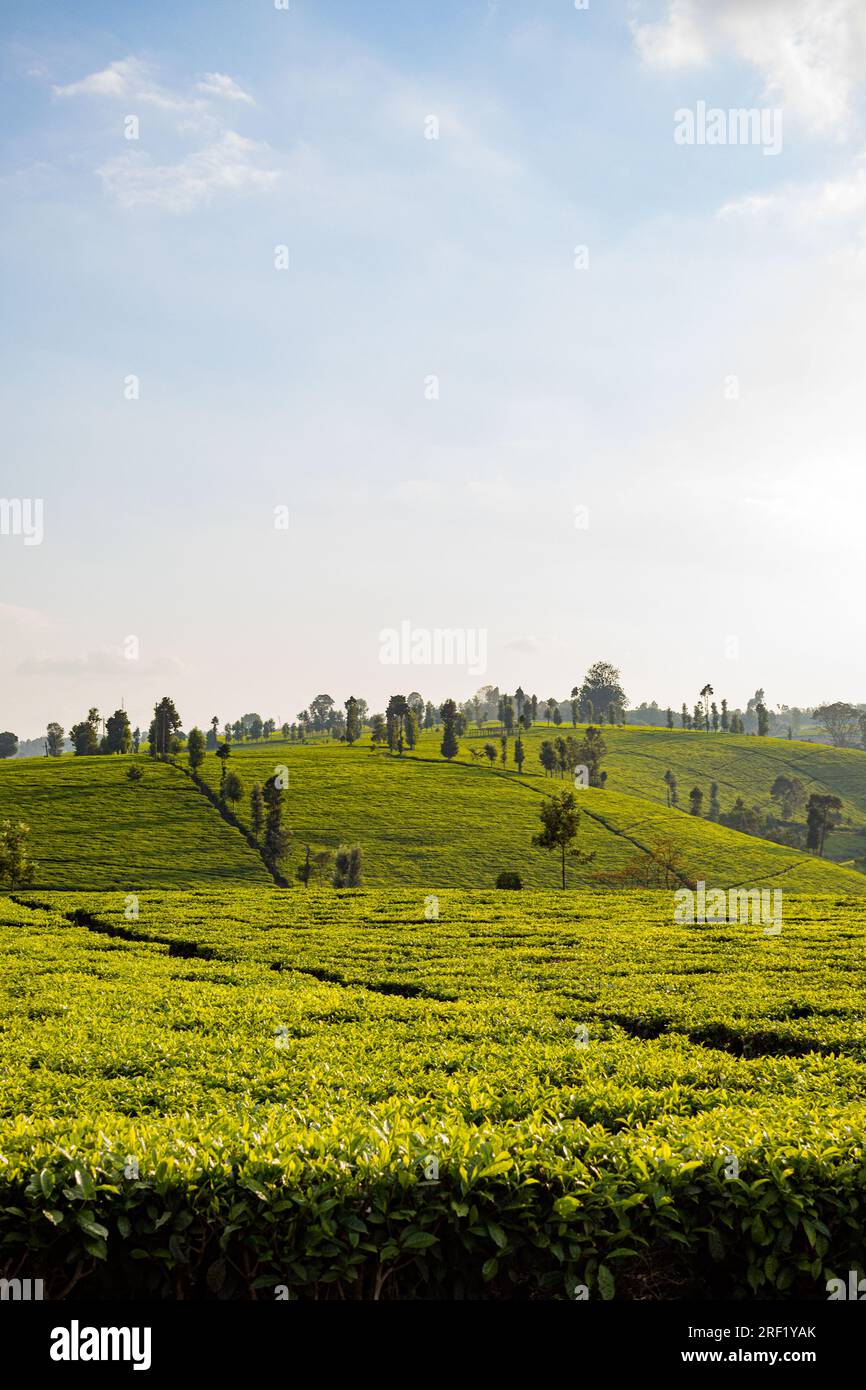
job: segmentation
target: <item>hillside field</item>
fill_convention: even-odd
[[[496,736],[462,739],[460,756],[449,764],[438,755],[439,735],[427,733],[411,755],[371,751],[367,737],[353,748],[336,741],[236,745],[228,765],[241,779],[244,794],[235,814],[248,830],[250,789],[284,767],[288,776],[284,819],[294,838],[282,870],[292,883],[309,844],[314,851],[356,842],[363,847],[364,883],[372,887],[491,888],[501,870],[516,870],[530,889],[559,886],[558,858],[532,847],[541,797],[570,784],[544,775],[537,758],[541,741],[557,732],[542,725],[525,736],[527,760],[520,776],[512,762],[492,768],[472,760],[470,749]],[[628,728],[608,732],[607,788],[581,790],[580,849],[594,858],[568,868],[569,886],[593,886],[599,874],[615,872],[662,840],[675,841],[683,855],[684,876],[715,886],[782,886],[788,891],[866,895],[866,874],[735,831],[663,805],[663,770],[675,769],[683,801],[692,785],[718,779],[723,806],[742,793],[748,802],[769,805],[768,790],[778,773],[796,771],[810,788],[839,794],[852,826],[840,829],[830,844],[845,841],[844,859],[853,860],[859,834],[866,836],[866,755],[807,744]],[[145,757],[29,759],[0,763],[0,818],[17,815],[31,825],[32,853],[39,866],[34,886],[98,891],[203,886],[216,882],[266,884],[272,881],[259,856],[236,827],[230,826],[185,773],[182,753],[175,766]],[[220,786],[220,761],[210,752],[200,774],[214,791]],[[133,785],[125,773],[133,760],[143,769],[143,781]]]
[[[866,904],[850,899],[786,898],[784,931],[770,939],[756,925],[674,926],[669,893],[442,893],[436,920],[419,892],[291,893],[226,887],[142,896],[138,921],[128,922],[117,895],[24,893],[0,900],[0,1037],[4,1082],[0,1113],[0,1258],[14,1263],[26,1244],[29,1270],[47,1280],[49,1297],[261,1297],[424,1297],[560,1298],[826,1297],[826,1281],[862,1263],[866,1197]]]
[[[435,735],[426,735],[414,753],[397,756],[371,751],[366,739],[352,748],[340,743],[235,745],[228,764],[240,777],[245,791],[237,815],[249,824],[248,796],[254,781],[262,784],[282,766],[288,773],[287,814],[295,841],[285,867],[288,876],[303,861],[303,845],[335,849],[342,843],[360,842],[364,850],[365,881],[374,887],[408,884],[478,888],[492,885],[501,869],[517,870],[529,887],[558,887],[558,866],[553,857],[530,846],[537,828],[540,797],[570,784],[544,775],[536,755],[546,731],[533,731],[522,776],[511,764],[492,768],[471,763],[470,740],[462,740],[460,756],[449,765],[439,755]],[[591,885],[597,873],[616,870],[658,839],[673,838],[681,847],[690,877],[725,886],[744,883],[760,886],[783,874],[788,890],[864,894],[866,875],[668,808],[650,795],[650,782],[644,782],[646,797],[619,790],[623,767],[642,766],[638,756],[621,751],[618,765],[612,751],[617,745],[615,731],[605,766],[611,768],[607,790],[582,789],[581,849],[596,856],[592,863],[571,868],[568,880],[574,885]],[[214,791],[220,786],[220,760],[208,754],[201,772]],[[738,774],[749,764],[750,746],[733,754]],[[751,784],[758,787],[764,775],[762,768]]]
[[[139,783],[131,783],[125,774],[132,758],[68,757],[57,759],[38,758],[6,761],[0,765],[0,821],[11,816],[25,821],[30,827],[31,853],[38,866],[35,886],[133,892],[146,888],[225,882],[269,884],[271,879],[260,858],[181,773],[166,764],[146,758],[136,759],[145,774]]]

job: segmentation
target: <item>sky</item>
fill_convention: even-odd
[[[595,659],[618,665],[630,703],[693,704],[707,680],[733,707],[764,687],[769,705],[866,699],[859,611],[863,545],[866,324],[866,7],[858,0],[588,0],[438,0],[435,5],[347,0],[152,3],[0,4],[0,264],[3,333],[0,395],[0,725],[24,738],[121,705],[145,728],[153,702],[170,693],[187,727],[252,711],[290,722],[316,693],[363,696],[377,710],[397,691],[464,699],[484,682],[566,698]],[[425,659],[443,631],[463,636],[473,661]],[[755,111],[742,130],[728,111]]]

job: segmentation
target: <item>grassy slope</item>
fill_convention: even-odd
[[[245,786],[240,818],[248,816],[248,795],[254,781],[264,782],[283,763],[289,770],[288,821],[295,838],[291,863],[299,864],[303,843],[336,848],[341,842],[359,842],[364,848],[365,881],[372,886],[411,884],[429,888],[490,886],[501,869],[517,869],[529,887],[552,887],[558,884],[558,866],[552,856],[529,846],[537,827],[540,794],[568,785],[526,769],[523,777],[470,764],[467,752],[451,767],[436,755],[433,739],[423,739],[415,755],[401,758],[370,752],[366,741],[352,750],[343,744],[238,746],[229,762]],[[587,814],[581,826],[581,847],[597,855],[592,864],[568,872],[571,884],[591,882],[597,871],[618,869],[644,845],[666,835],[682,842],[689,874],[710,884],[758,886],[782,874],[789,890],[866,894],[866,877],[621,792],[581,792]],[[219,784],[218,759],[209,754],[202,771],[213,787]]]
[[[531,888],[556,887],[559,873],[554,857],[531,848],[541,794],[568,784],[543,778],[538,760],[540,742],[558,731],[541,725],[524,737],[528,760],[519,779],[512,763],[495,771],[472,761],[470,750],[488,739],[499,747],[495,733],[463,740],[459,758],[449,767],[438,754],[439,734],[424,735],[414,753],[401,759],[370,752],[367,737],[352,750],[339,743],[246,745],[234,748],[230,765],[245,783],[241,817],[247,818],[249,790],[255,780],[262,782],[283,762],[290,769],[288,820],[295,838],[289,872],[300,862],[303,843],[334,848],[342,842],[359,842],[365,850],[365,881],[372,886],[413,885],[426,888],[491,886],[502,869],[517,869]],[[809,744],[628,728],[606,732],[610,791],[583,793],[582,848],[595,854],[593,864],[569,871],[570,884],[589,883],[600,870],[616,870],[654,839],[674,836],[683,847],[688,875],[712,885],[783,886],[788,890],[866,894],[866,877],[664,807],[663,773],[669,766],[677,776],[683,801],[692,785],[718,781],[723,808],[741,793],[749,803],[769,804],[768,789],[779,772],[799,774],[810,789],[839,793],[855,826],[866,828],[866,754]],[[19,814],[32,825],[34,854],[40,865],[39,886],[90,889],[186,886],[221,879],[264,883],[268,879],[256,856],[179,772],[142,758],[146,781],[136,788],[127,781],[125,759],[12,760],[0,766],[0,815]],[[219,784],[218,760],[208,754],[203,771],[212,786]]]
[[[180,771],[141,759],[145,779],[135,786],[126,778],[127,758],[20,759],[0,764],[0,820],[15,815],[31,826],[32,853],[39,867],[35,886],[133,892],[150,887],[182,887],[200,883],[225,881],[252,885],[272,882],[260,859],[236,830],[232,829]]]
[[[843,825],[827,839],[826,857],[843,862],[866,856],[866,752],[805,742],[743,736],[717,735],[634,726],[603,731],[609,750],[605,764],[610,788],[666,804],[665,770],[671,769],[677,779],[681,805],[688,806],[688,792],[696,785],[703,791],[706,811],[711,782],[717,782],[722,810],[728,810],[740,794],[748,805],[779,813],[768,792],[778,775],[800,778],[808,792],[837,794],[843,802]],[[536,726],[524,737],[528,767],[535,771],[540,743],[561,733],[581,736],[582,730],[563,725],[560,730],[545,724]],[[498,746],[497,730],[479,737],[474,729],[461,750],[461,758],[471,762],[470,749],[490,740]],[[436,747],[431,735],[426,735],[420,747]]]
[[[795,741],[745,736],[709,735],[687,731],[631,727],[605,729],[603,734],[609,749],[605,764],[612,789],[666,803],[665,772],[669,768],[677,777],[681,802],[686,802],[690,789],[698,784],[708,802],[710,782],[717,781],[722,809],[728,809],[739,794],[749,804],[777,810],[768,793],[777,775],[798,776],[810,792],[831,792],[842,797],[844,814],[866,825],[866,752]],[[561,735],[582,736],[583,727],[555,726],[536,725],[524,738],[527,749],[527,767],[534,769],[541,741]],[[474,730],[460,754],[471,761],[468,749],[479,745]],[[431,751],[435,745],[432,735],[426,735],[420,746]],[[488,736],[480,740],[498,743],[498,736]]]

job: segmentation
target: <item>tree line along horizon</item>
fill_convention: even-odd
[[[269,740],[277,731],[286,741],[301,741],[319,733],[354,744],[369,727],[373,746],[387,745],[390,751],[414,747],[419,734],[444,727],[457,738],[495,722],[504,735],[525,731],[542,721],[559,726],[566,723],[649,723],[655,726],[695,731],[792,737],[807,719],[815,721],[837,747],[866,747],[866,706],[837,701],[808,710],[782,705],[772,711],[760,687],[749,700],[745,710],[730,709],[726,699],[715,702],[713,686],[705,683],[692,707],[684,701],[677,716],[671,707],[662,710],[654,700],[629,709],[618,668],[602,660],[591,665],[581,686],[572,688],[569,700],[543,699],[518,687],[512,696],[488,684],[461,704],[450,698],[437,706],[416,692],[392,696],[384,713],[370,713],[367,701],[350,694],[342,710],[329,694],[318,694],[291,724],[251,713],[221,726],[218,716],[211,716],[205,746],[213,752],[221,736],[226,744]],[[139,752],[145,742],[152,748],[157,737],[157,706],[146,737],[140,728],[133,729],[123,707],[104,719],[95,707],[67,733],[57,721],[50,722],[42,739],[28,740],[26,745],[54,758],[69,750],[80,756]],[[21,755],[18,736],[8,730],[0,733],[0,759]],[[182,744],[186,737],[178,725],[170,734]]]

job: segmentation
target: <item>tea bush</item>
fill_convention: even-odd
[[[672,894],[441,893],[438,920],[427,921],[421,893],[265,889],[143,895],[132,921],[123,896],[27,893],[0,900],[0,1045],[4,1080],[0,1124],[0,1274],[25,1266],[53,1297],[271,1297],[280,1285],[294,1298],[420,1297],[571,1298],[584,1285],[592,1297],[824,1297],[826,1281],[864,1263],[866,1022],[863,907],[848,900],[786,900],[783,933],[770,939],[753,925],[689,927],[672,924]]]

